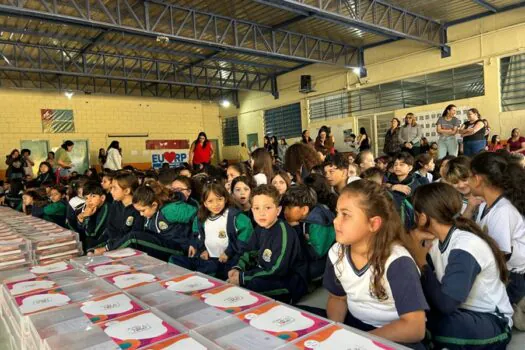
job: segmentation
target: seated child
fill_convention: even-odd
[[[49,197],[50,203],[47,204],[41,207],[33,206],[32,211],[32,215],[57,224],[61,226],[66,228],[66,215],[67,205],[64,198],[65,193],[65,189],[59,185],[55,185],[50,189]]]
[[[204,187],[202,207],[199,208],[198,216],[193,222],[193,236],[187,256],[173,256],[170,262],[189,269],[226,279],[228,271],[237,264],[239,257],[243,252],[253,232],[253,227],[249,218],[233,205],[233,200],[223,185],[212,183]]]
[[[329,160],[325,161],[324,165],[325,175],[329,183],[332,187],[335,193],[340,193],[347,184],[348,180],[348,168],[349,166],[348,159],[340,153],[338,153]]]
[[[36,187],[39,187],[44,184],[54,184],[56,180],[55,175],[53,172],[51,165],[47,162],[42,162],[39,167],[39,170],[37,178],[33,181]]]
[[[431,309],[427,316],[428,320],[427,325],[433,343],[437,349],[505,349],[511,338],[512,317],[513,311],[505,289],[508,274],[503,254],[499,250],[496,242],[471,220],[460,215],[462,203],[461,195],[449,185],[444,183],[434,183],[418,188],[415,192],[413,198],[414,207],[417,214],[417,229],[412,232],[415,258],[422,272],[421,282]]]
[[[182,195],[186,203],[191,205],[199,209],[199,202],[197,201],[191,196],[193,191],[192,188],[192,183],[191,179],[185,176],[178,175],[174,180],[171,185],[171,190]]]
[[[37,188],[33,188],[25,191],[22,197],[23,205],[23,212],[27,215],[32,215],[32,210],[33,206],[42,207],[48,204],[48,198],[45,189]]]
[[[251,210],[251,201],[250,203],[251,192],[256,186],[255,182],[249,177],[243,176],[239,176],[232,181],[231,187],[231,191],[233,198],[240,206],[244,214],[247,215],[252,223],[252,226],[256,226],[253,214]]]
[[[435,165],[434,160],[430,154],[426,153],[424,154],[420,154],[417,158],[416,166],[416,170],[415,174],[428,180],[428,184],[433,182],[433,177],[432,172],[434,171]]]
[[[5,190],[4,195],[2,198],[2,204],[7,206],[18,211],[23,211],[23,205],[22,196],[24,192],[24,184],[22,179],[13,179],[8,182]]]
[[[279,170],[275,172],[271,181],[271,184],[277,188],[281,196],[283,196],[291,185],[291,178],[287,172],[283,170]]]
[[[115,175],[115,172],[110,170],[105,170],[102,176],[102,178],[101,185],[105,192],[106,203],[110,205],[113,201],[113,197],[111,194],[111,189],[112,181]]]
[[[373,153],[369,150],[366,150],[361,152],[356,156],[355,163],[359,166],[360,170],[360,172],[362,172],[370,168],[375,167],[375,162]]]
[[[259,293],[270,295],[277,300],[295,303],[307,292],[307,266],[302,254],[300,242],[295,231],[285,222],[278,218],[281,210],[279,193],[273,185],[260,185],[252,191],[251,201],[255,219],[258,225],[248,242],[245,252],[240,258],[238,263],[228,274],[228,281]]]
[[[109,241],[103,249],[97,249],[95,253],[99,254],[105,251],[130,247],[143,251],[149,255],[164,261],[168,261],[171,255],[186,255],[190,242],[191,224],[196,214],[196,208],[182,201],[170,202],[170,194],[168,190],[155,181],[148,180],[134,191],[132,199],[134,209],[146,220],[142,230],[133,230],[118,239]],[[114,184],[120,180],[118,175],[114,180]],[[118,197],[118,193],[115,197],[116,204]]]
[[[332,321],[341,322],[395,342],[410,344],[415,348],[423,348],[420,343],[425,335],[425,312],[428,308],[422,289],[416,264],[403,241],[406,236],[402,227],[398,213],[394,210],[390,197],[381,186],[366,180],[362,180],[350,184],[342,191],[337,204],[338,212],[334,222],[337,243],[330,249],[323,283],[329,294],[326,310],[327,315]]]
[[[446,165],[444,174],[443,181],[451,185],[462,195],[462,207],[461,212],[463,216],[470,219],[474,219],[478,209],[479,205],[483,202],[482,198],[473,195],[468,181],[472,174],[470,168],[471,158],[464,156],[460,156],[448,161]]]
[[[70,185],[67,190],[67,194],[68,204],[66,212],[66,224],[69,229],[76,232],[79,232],[79,228],[77,224],[77,216],[84,210],[86,203],[86,199],[83,193],[83,189],[85,185],[89,180],[87,177],[84,176],[78,179],[70,181]]]
[[[333,222],[335,216],[326,206],[317,203],[317,197],[316,193],[305,185],[293,185],[284,196],[282,200],[282,205],[284,208],[284,215],[288,224],[295,229],[301,242],[303,252],[308,264],[308,281],[317,280],[323,276],[326,264],[326,260],[328,251],[335,241],[335,233]]]
[[[394,167],[394,173],[389,176],[387,182],[388,180],[387,188],[391,189],[392,191],[399,192],[407,196],[414,192],[417,187],[428,183],[428,179],[415,176],[411,173],[414,165],[414,157],[406,152],[400,152],[395,156]]]
[[[105,199],[106,193],[100,184],[92,181],[85,184],[83,190],[83,194],[86,199],[86,205],[83,210],[77,216],[77,223],[78,231],[82,239],[84,249],[87,251],[91,249],[105,244],[105,242],[103,234],[107,225],[109,210],[110,205],[106,203]]]

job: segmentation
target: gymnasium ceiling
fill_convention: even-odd
[[[368,48],[399,40],[412,40],[425,47],[433,47],[445,57],[450,54],[446,41],[446,28],[451,25],[524,6],[525,1],[511,0],[180,0],[148,0],[0,0],[0,83],[1,87],[81,91],[86,93],[216,100],[225,98],[237,103],[237,91],[254,90],[268,92],[278,97],[277,76],[312,63],[320,63],[348,67],[364,67],[363,52]]]

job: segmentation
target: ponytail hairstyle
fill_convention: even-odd
[[[478,120],[484,121],[481,119],[481,115],[478,109],[476,108],[472,108],[467,111],[470,112],[478,116]]]
[[[422,169],[422,168],[430,163],[433,159],[433,158],[430,154],[426,153],[424,153],[419,155],[418,155],[416,159],[416,163],[415,166],[416,170]]]
[[[134,191],[138,188],[139,184],[137,176],[131,172],[127,171],[123,171],[116,173],[112,181],[116,181],[119,186],[120,187],[124,190],[126,189],[130,189],[130,195],[133,195]]]
[[[471,170],[474,175],[480,175],[487,184],[503,191],[503,196],[509,200],[521,215],[525,215],[525,170],[514,160],[508,155],[503,153],[483,152],[474,157],[471,162]]]
[[[133,192],[133,196],[132,203],[150,207],[152,207],[154,203],[157,203],[159,209],[161,207],[165,204],[170,201],[170,193],[168,189],[157,182],[152,180],[148,180],[142,185],[138,186],[136,190]]]
[[[462,200],[461,194],[448,184],[437,182],[418,187],[413,196],[413,204],[416,215],[425,214],[429,218],[424,225],[424,228],[428,228],[430,224],[430,218],[443,225],[452,225],[461,230],[470,232],[477,236],[487,243],[493,254],[497,264],[500,274],[500,280],[505,283],[508,281],[508,273],[505,259],[495,240],[485,232],[472,220],[461,216]]]
[[[61,148],[62,148],[67,151],[67,148],[72,146],[75,144],[70,140],[68,140],[64,142],[61,146]]]
[[[273,166],[272,157],[270,153],[266,149],[262,148],[257,148],[252,154],[252,158],[254,162],[253,169],[254,174],[262,173],[266,175],[267,181],[271,181],[273,177]]]
[[[224,207],[223,212],[230,207],[235,206],[235,203],[233,199],[230,194],[223,185],[215,182],[210,183],[205,185],[202,193],[201,204],[199,208],[197,216],[198,216],[199,221],[203,223],[210,217],[211,213],[204,204],[210,194],[214,194],[218,197],[222,197],[225,199],[225,203]]]
[[[373,182],[366,180],[359,180],[351,183],[344,188],[341,193],[339,198],[345,196],[359,199],[359,206],[364,212],[368,218],[377,216],[381,217],[382,221],[381,228],[370,237],[370,250],[369,263],[374,271],[371,277],[371,294],[379,300],[387,300],[388,296],[385,287],[382,282],[385,271],[386,262],[390,255],[394,244],[399,244],[410,250],[410,244],[399,215],[393,203],[390,195],[379,185]],[[349,246],[340,245],[338,260],[336,266],[345,258],[345,253],[350,254]]]
[[[230,168],[234,169],[236,171],[241,175],[239,176],[251,176],[250,170],[248,168],[244,163],[236,163],[228,165],[227,169]]]
[[[449,113],[452,108],[458,108],[453,104],[449,104],[445,109],[442,114],[442,117],[446,117]]]

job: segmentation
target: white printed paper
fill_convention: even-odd
[[[93,273],[98,276],[104,276],[120,272],[126,272],[131,270],[131,267],[127,265],[119,264],[110,264],[108,265],[103,265],[95,266],[93,269]]]
[[[371,350],[382,349],[374,344],[371,340],[358,334],[350,332],[343,329],[341,329],[336,331],[328,338],[320,343],[319,346],[315,347],[316,350],[346,349],[351,350]]]
[[[132,273],[130,274],[126,274],[117,276],[113,278],[114,285],[122,289],[128,288],[137,284],[153,282],[157,279],[154,275],[146,273]]]
[[[66,270],[68,268],[68,264],[65,262],[56,262],[58,263],[53,263],[48,265],[42,266],[35,266],[30,269],[30,273],[31,272],[35,274],[44,274],[57,272]]]
[[[136,253],[134,249],[130,248],[125,248],[119,250],[111,251],[104,253],[104,257],[105,256],[116,259],[121,258],[123,258],[131,256],[136,255]]]
[[[290,332],[304,330],[314,326],[315,322],[311,319],[306,317],[300,312],[294,309],[281,305],[272,308],[268,311],[258,316],[250,321],[250,325],[259,329],[272,332]]]
[[[81,311],[87,314],[92,315],[112,315],[125,313],[133,308],[133,306],[129,297],[123,294],[118,294],[102,300],[96,301],[90,301],[84,302],[82,308],[81,306]]]
[[[210,294],[204,298],[204,302],[209,305],[216,307],[226,308],[235,307],[243,307],[251,305],[257,302],[258,298],[254,296],[248,291],[244,289],[237,287],[232,287],[224,290],[216,294]]]
[[[247,349],[254,350],[264,350],[273,349],[285,344],[285,341],[279,338],[250,327],[246,327],[216,339],[215,342],[220,346],[228,349],[243,350]]]
[[[190,350],[188,349],[195,350],[206,350],[207,348],[193,339],[191,338],[185,338],[167,347],[163,348],[163,350]]]
[[[63,306],[68,304],[71,300],[68,296],[61,294],[40,294],[36,295],[30,296],[22,300],[22,305],[20,306],[20,310],[23,314],[27,314],[53,307]]]
[[[162,319],[151,313],[145,313],[121,322],[116,321],[112,322],[104,331],[111,338],[123,340],[129,339],[140,340],[158,337],[166,333],[167,329],[162,323]]]
[[[196,291],[203,290],[210,288],[214,286],[208,279],[200,276],[192,276],[181,281],[167,281],[165,284],[168,290],[178,292],[184,293]]]
[[[54,288],[55,282],[47,280],[34,280],[32,281],[27,281],[16,283],[12,285],[11,294],[14,295],[18,295],[38,290]]]

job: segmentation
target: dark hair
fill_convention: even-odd
[[[31,155],[31,150],[27,149],[22,149],[20,153],[23,155],[25,154],[23,153],[28,153],[28,155]]]
[[[306,129],[302,131],[302,143],[307,144],[311,141],[311,138],[306,139],[306,135],[305,137],[306,132],[308,132],[308,130]]]
[[[407,152],[398,152],[394,157],[394,161],[398,160],[403,162],[407,164],[408,165],[413,166],[415,162],[414,157],[410,154]]]
[[[284,195],[281,202],[283,207],[302,207],[307,206],[311,211],[317,203],[317,196],[314,190],[305,185],[292,185],[287,191]]]
[[[162,169],[159,173],[158,177],[158,181],[161,185],[166,186],[170,186],[178,175],[176,169],[172,168],[167,168],[169,169]]]
[[[398,128],[402,126],[400,125],[402,125],[400,120],[396,117],[392,118],[392,120],[396,120],[398,124],[397,127]]]
[[[323,165],[324,165],[324,167],[328,166],[332,166],[337,168],[338,169],[347,170],[349,166],[349,163],[348,158],[341,153],[337,153],[332,157],[330,157],[330,159],[325,161]]]
[[[361,135],[367,135],[366,129],[364,127],[360,127],[359,132]]]
[[[253,170],[254,174],[262,173],[266,175],[267,179],[269,180],[273,177],[272,158],[270,154],[266,149],[262,148],[258,148],[251,154],[253,161],[254,159]]]
[[[230,191],[233,195],[234,189],[237,183],[242,183],[246,184],[252,191],[257,186],[256,184],[251,177],[245,176],[240,176],[234,179],[233,179],[231,184]]]
[[[279,170],[275,171],[271,180],[270,179],[270,184],[276,176],[280,176],[285,182],[287,186],[287,189],[290,188],[291,184],[291,180],[289,175],[286,171],[282,170]]]
[[[442,117],[446,117],[451,109],[454,108],[458,108],[453,104],[449,104],[444,110],[442,114]]]
[[[511,160],[509,156],[502,153],[483,152],[476,155],[471,162],[471,169],[473,174],[482,176],[488,184],[503,191],[503,195],[511,202],[522,215],[525,215],[525,171],[515,160]]]
[[[386,262],[391,254],[392,246],[397,243],[410,250],[410,246],[399,215],[393,203],[390,195],[379,185],[373,182],[366,180],[352,182],[342,190],[339,198],[346,196],[354,198],[359,197],[360,207],[365,213],[368,218],[379,216],[382,220],[381,226],[377,232],[370,237],[370,249],[371,255],[369,259],[369,263],[373,270],[370,288],[371,292],[378,300],[386,300],[388,297],[385,287],[382,282],[385,271]],[[345,255],[345,251],[349,253],[349,246],[340,245],[339,257],[338,262],[342,261]]]
[[[417,125],[417,119],[415,115],[413,115],[415,114],[410,112],[406,114],[405,119],[405,126],[409,125],[408,124],[408,122],[406,120],[407,116],[408,117],[412,118],[412,123],[410,125],[413,127]]]
[[[68,147],[74,146],[74,144],[71,140],[67,140],[60,146],[65,150],[67,150]]]
[[[183,183],[188,189],[188,190],[192,191],[192,183],[191,179],[185,176],[184,176],[178,175],[180,176],[176,176],[170,184],[176,181]]]
[[[232,168],[236,170],[241,176],[251,176],[250,172],[247,166],[243,163],[236,163],[228,165],[228,168]]]
[[[289,146],[285,154],[284,165],[285,169],[295,178],[300,172],[302,167],[303,169],[309,172],[314,166],[322,164],[321,160],[319,156],[315,150],[311,147],[303,143],[297,143]]]
[[[429,218],[433,219],[440,224],[447,225],[452,225],[461,230],[470,232],[477,236],[487,243],[492,251],[500,273],[500,279],[506,284],[508,275],[505,259],[495,240],[485,232],[473,221],[460,215],[462,204],[462,195],[447,183],[432,183],[417,188],[413,195],[413,204],[416,215],[424,214]],[[424,227],[428,228],[431,220],[427,220]]]
[[[360,175],[361,178],[367,180],[371,180],[369,179],[376,177],[380,177],[382,180],[384,176],[384,174],[380,169],[376,167],[372,167],[362,172]]]
[[[496,144],[497,142],[497,137],[498,139],[499,135],[493,135],[491,139],[491,144]]]
[[[15,152],[17,152],[19,155],[20,157],[21,152],[17,149],[13,149],[10,154],[9,157],[12,157]]]
[[[48,199],[45,188],[33,188],[25,191],[24,191],[23,195],[25,195],[30,196],[33,200],[33,206],[38,207],[42,207],[48,204]],[[27,213],[28,215],[31,213]]]
[[[159,208],[170,200],[170,193],[166,188],[155,181],[148,181],[142,185],[138,186],[136,190],[133,193],[133,204],[140,204],[146,206],[151,206],[155,203],[157,203]]]
[[[202,193],[201,202],[197,215],[200,222],[205,222],[211,214],[204,204],[211,193],[212,193],[219,197],[223,197],[225,200],[225,205],[222,212],[232,206],[234,206],[234,201],[230,194],[222,184],[212,183],[205,185]]]
[[[108,169],[107,169],[103,171],[101,175],[101,178],[107,177],[108,179],[113,180],[114,176],[115,178],[116,173],[115,171]]]
[[[92,194],[93,195],[97,195],[99,196],[106,195],[106,193],[102,187],[98,182],[93,181],[89,181],[84,185],[83,190],[83,194],[84,196]]]
[[[264,195],[270,197],[273,201],[276,206],[280,206],[280,197],[281,197],[276,187],[272,185],[260,185],[252,190],[251,192],[250,201],[253,206],[253,201],[254,197],[260,195]]]
[[[52,171],[52,167],[49,162],[44,161],[40,163],[38,172],[40,173],[40,167],[43,165],[47,166],[48,170],[48,173],[51,173]]]
[[[434,159],[431,155],[427,153],[423,153],[423,154],[418,155],[416,159],[416,169],[420,169],[429,164]]]
[[[271,144],[273,142],[278,143],[277,137],[274,135],[275,136],[271,136],[270,141]]]
[[[471,163],[471,158],[464,156],[459,156],[450,160],[447,164],[447,169],[445,176],[445,180],[449,183],[456,184],[460,181],[466,181],[472,174],[470,169]]]
[[[519,128],[518,128],[513,128],[511,131],[511,137],[513,132],[514,134],[514,131],[519,130]]]
[[[52,154],[54,158],[55,154],[55,152],[51,151],[49,151],[48,154],[49,157],[49,154]]]
[[[114,140],[114,141],[111,142],[107,150],[109,151],[112,147],[113,148],[117,150],[120,151],[119,141]],[[100,156],[100,152],[99,150],[99,154]]]
[[[66,188],[64,186],[60,185],[57,184],[50,187],[50,190],[54,190],[60,193],[62,196],[66,194]]]
[[[326,205],[331,211],[335,213],[336,209],[337,201],[337,196],[331,189],[327,181],[326,177],[320,174],[316,173],[315,174],[311,174],[304,179],[304,184],[310,188],[314,190],[317,195],[317,202]]]
[[[137,176],[131,172],[127,171],[120,171],[113,177],[113,181],[115,181],[118,185],[120,187],[124,190],[126,189],[130,189],[130,193],[132,196],[134,192],[138,187],[139,185]]]
[[[202,147],[205,148],[207,146],[208,140],[207,136],[205,132],[200,132],[198,135],[198,136],[194,142],[194,143],[196,147],[199,142],[199,139],[201,136],[205,137],[205,141],[203,143]]]
[[[281,137],[281,139],[280,140],[282,145],[287,145],[286,138],[285,137]]]
[[[481,115],[478,109],[476,108],[471,108],[467,111],[470,112],[471,112],[477,115],[479,120],[480,118],[481,120]]]
[[[85,185],[89,182],[89,177],[83,175],[71,181],[70,182],[66,192],[69,198],[72,198],[79,195],[80,190],[82,190],[82,195],[83,193],[83,189]]]

